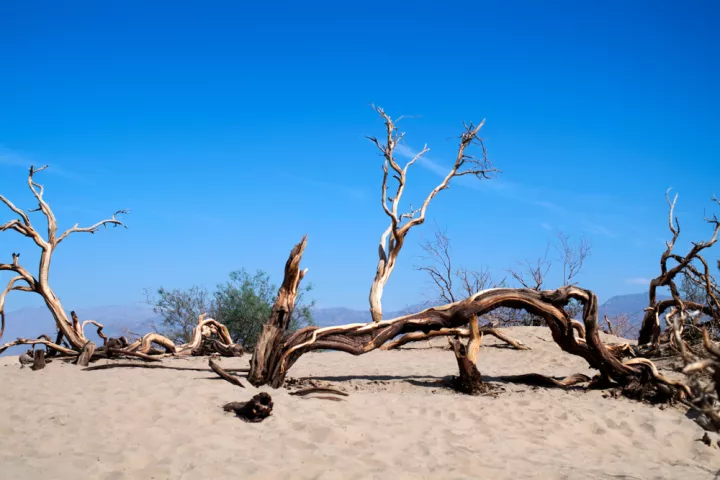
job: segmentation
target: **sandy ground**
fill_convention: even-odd
[[[676,408],[661,409],[622,399],[603,398],[602,392],[568,391],[499,383],[504,389],[497,396],[469,397],[453,393],[443,386],[443,380],[457,372],[453,353],[437,348],[372,353],[357,357],[335,352],[312,353],[302,357],[289,373],[292,378],[310,377],[346,390],[351,395],[341,402],[289,396],[287,389],[269,390],[275,402],[274,415],[260,424],[249,424],[220,409],[225,402],[247,400],[256,389],[241,389],[215,377],[211,372],[185,372],[168,370],[122,369],[86,372],[57,360],[39,372],[19,368],[17,357],[0,357],[0,480],[64,479],[288,479],[530,478],[553,479],[621,478],[636,479],[712,479],[720,469],[720,449],[700,443],[704,431]],[[498,342],[489,339],[480,354],[479,367],[490,383],[496,376],[536,372],[556,376],[580,372],[592,374],[581,359],[563,353],[551,340],[546,328],[508,329],[510,333],[534,349],[528,352],[490,346]],[[166,365],[205,367],[207,359],[167,359]],[[244,367],[248,358],[219,360],[224,367]]]

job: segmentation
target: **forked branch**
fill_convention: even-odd
[[[374,137],[368,137],[376,146],[384,158],[381,191],[381,203],[383,210],[390,220],[390,224],[381,236],[378,250],[379,258],[369,297],[371,315],[374,322],[382,320],[382,306],[381,301],[384,288],[395,266],[396,261],[410,229],[425,222],[427,207],[439,192],[449,187],[452,178],[468,175],[472,175],[480,179],[488,179],[498,171],[491,166],[483,141],[478,135],[485,121],[476,125],[472,123],[464,125],[454,163],[440,183],[428,193],[419,209],[412,209],[408,212],[400,213],[399,205],[406,187],[408,169],[429,151],[426,145],[420,152],[413,154],[408,162],[403,167],[398,163],[395,154],[397,148],[404,136],[404,132],[399,132],[395,122],[382,108],[373,106],[375,110],[384,120],[386,132],[384,143]],[[469,155],[466,150],[472,145],[478,145],[482,153],[479,158]],[[389,187],[388,182],[391,176],[397,183],[393,195],[388,194]]]

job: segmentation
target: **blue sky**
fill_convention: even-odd
[[[383,135],[383,124],[369,106],[375,102],[392,115],[417,115],[402,123],[408,150],[430,146],[429,161],[449,166],[463,122],[487,119],[482,134],[494,165],[504,172],[497,180],[454,184],[431,203],[426,224],[412,231],[384,297],[385,308],[399,308],[422,299],[428,292],[427,280],[412,268],[419,263],[419,244],[438,225],[448,230],[457,266],[492,269],[498,276],[521,260],[537,258],[560,228],[575,238],[585,233],[595,247],[578,281],[604,299],[616,294],[646,291],[642,279],[655,275],[667,231],[664,192],[670,187],[680,194],[677,210],[684,231],[679,250],[710,234],[701,217],[712,211],[711,194],[719,194],[720,108],[720,9],[717,2],[634,1],[630,2],[349,2],[253,5],[248,2],[68,2],[0,2],[0,191],[22,207],[34,207],[24,182],[28,163],[52,165],[41,177],[62,227],[92,223],[123,207],[131,210],[126,229],[74,236],[57,249],[51,283],[67,308],[139,301],[143,288],[213,286],[237,268],[264,269],[278,281],[289,250],[306,232],[310,239],[304,260],[318,305],[366,308],[368,288],[374,274],[378,238],[388,223],[380,206],[381,159],[365,135]],[[440,178],[429,163],[414,165],[405,199],[417,206]],[[33,244],[12,232],[0,233],[0,256],[19,250],[26,266],[35,261]],[[7,301],[7,310],[38,304],[39,299],[18,291]],[[9,211],[1,211],[0,222],[12,219]]]

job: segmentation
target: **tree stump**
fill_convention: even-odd
[[[44,368],[46,364],[45,355],[45,351],[40,349],[34,351],[34,355],[33,362],[31,369],[35,371],[40,370]]]

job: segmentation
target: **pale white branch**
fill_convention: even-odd
[[[68,236],[73,233],[88,233],[93,234],[101,228],[99,227],[106,227],[109,225],[113,225],[114,227],[121,226],[127,228],[122,222],[116,218],[118,215],[130,213],[126,210],[119,210],[113,214],[111,218],[103,220],[89,227],[81,227],[77,224],[63,233],[56,241],[54,245],[57,245]]]

